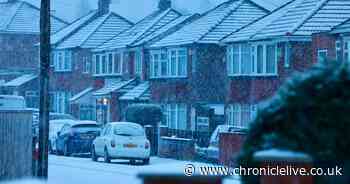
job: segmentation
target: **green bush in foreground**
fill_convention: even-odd
[[[248,133],[247,138],[238,160],[239,164],[245,167],[255,167],[259,166],[253,161],[253,154],[258,151],[274,148],[307,153],[312,156],[316,163],[336,163],[350,161],[350,74],[349,65],[332,62],[335,63],[328,66],[318,66],[304,74],[296,75],[282,86],[275,97],[269,103],[266,107],[259,111],[258,116],[252,124]],[[256,183],[256,177],[243,177],[244,183]],[[317,183],[327,183],[326,180],[317,178]]]

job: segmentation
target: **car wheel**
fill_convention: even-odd
[[[111,161],[111,160],[109,156],[107,148],[105,148],[104,153],[104,162],[106,163],[110,163]]]
[[[69,149],[68,150],[68,146],[66,143],[64,146],[64,151],[63,152],[64,156],[70,156]]]
[[[143,164],[145,165],[149,165],[150,161],[150,158],[146,158],[148,159],[143,159]]]
[[[92,161],[96,161],[95,162],[99,159],[98,158],[96,154],[94,146],[92,146],[91,153],[91,157]]]

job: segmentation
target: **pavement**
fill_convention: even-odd
[[[183,174],[185,166],[189,164],[196,166],[205,166],[210,164],[196,162],[182,161],[156,157],[152,157],[149,165],[135,164],[137,165],[130,165],[129,161],[121,160],[112,160],[112,164],[104,163],[102,158],[97,162],[93,162],[90,158],[78,157],[69,157],[50,155],[49,158],[49,174],[48,183],[53,184],[78,184],[82,183],[87,184],[116,184],[120,183],[131,184],[142,184],[142,180],[137,176],[142,173],[161,174],[167,174],[171,173],[176,174]],[[224,184],[241,184],[237,178],[229,178],[225,180]]]

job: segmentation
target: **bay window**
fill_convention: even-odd
[[[230,76],[252,76],[277,75],[277,46],[274,44],[257,44],[251,45],[253,44],[244,43],[246,44],[233,44],[227,48],[227,71]]]
[[[54,69],[56,72],[63,72],[72,71],[72,52],[68,50],[57,50],[52,52],[52,56]]]
[[[151,77],[154,78],[165,78],[169,77],[173,78],[180,77],[186,77],[187,75],[187,50],[182,48],[178,49],[174,49],[164,50],[155,50],[151,51],[150,59],[151,61]]]
[[[168,128],[174,129],[185,130],[187,129],[187,108],[186,104],[166,104],[162,106],[163,108],[164,113],[165,117],[165,121],[163,125],[168,126]]]
[[[232,104],[234,105],[230,105],[227,110],[227,116],[228,124],[233,126],[237,128],[241,128],[244,129],[248,128],[250,122],[253,121],[256,116],[257,112],[257,105],[245,104]]]
[[[122,72],[122,66],[123,58],[122,53],[110,53],[106,54],[98,54],[94,55],[95,74],[96,75],[120,75]]]
[[[91,63],[88,57],[86,56],[84,56],[82,60],[83,60],[83,73],[90,73],[91,71]]]

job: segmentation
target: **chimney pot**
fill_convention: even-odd
[[[170,8],[171,8],[172,4],[171,0],[159,0],[158,9],[162,11],[166,10]]]
[[[98,3],[98,11],[100,15],[101,13],[101,15],[109,13],[110,9],[110,6],[111,0],[99,0]]]

